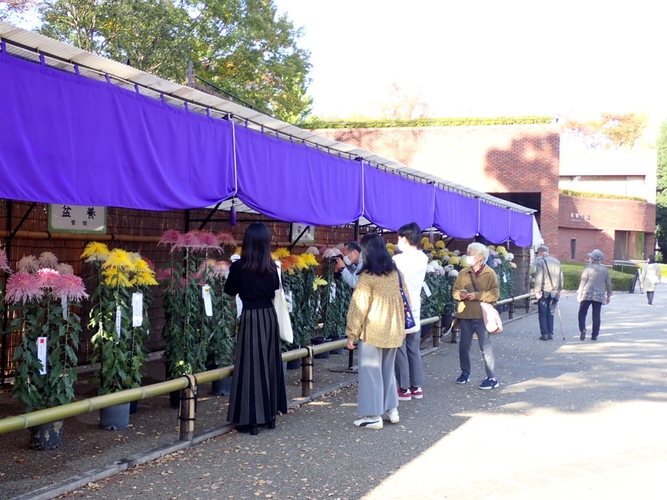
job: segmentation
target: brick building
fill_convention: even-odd
[[[354,129],[319,129],[314,131],[319,135],[366,149],[414,168],[537,210],[536,216],[542,235],[552,254],[561,260],[583,260],[592,248],[600,248],[605,254],[607,263],[613,259],[643,259],[654,250],[656,159],[654,151],[615,150],[611,151],[560,152],[560,126],[554,123],[545,125],[458,126],[442,127]],[[560,189],[620,196],[634,196],[645,201],[562,195]]]

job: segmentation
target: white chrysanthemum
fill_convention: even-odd
[[[319,251],[317,247],[313,246],[312,246],[308,248],[305,253],[308,254],[316,255],[317,256],[319,255]]]
[[[448,272],[454,269],[454,266],[452,265],[448,265],[443,268],[443,270],[446,272]]]
[[[460,252],[459,250],[455,250],[454,253],[454,255],[459,256],[460,256]]]
[[[459,274],[457,270],[453,269],[449,271],[448,274],[449,277],[456,278],[458,275]]]
[[[430,261],[427,265],[426,272],[435,272],[436,270],[437,263],[434,261]]]
[[[341,250],[337,248],[328,248],[328,249],[324,251],[323,256],[325,259],[335,257],[342,254]]]
[[[514,257],[514,254],[510,252],[508,252],[505,258],[508,261],[513,261]]]

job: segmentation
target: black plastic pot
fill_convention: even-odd
[[[129,426],[130,412],[130,403],[128,402],[101,409],[99,410],[100,418],[100,428],[107,430],[121,430],[126,428]]]
[[[441,317],[441,324],[443,329],[448,330],[451,326],[453,319],[453,315],[451,314],[443,314]]]
[[[129,403],[130,407],[129,411],[130,415],[133,414],[137,413],[138,409],[138,400],[137,402],[136,400]]]
[[[294,359],[296,360],[291,360],[286,362],[286,369],[289,370],[296,370],[300,368],[301,363],[301,359]]]
[[[421,339],[424,339],[430,337],[433,326],[433,324],[429,324],[421,326]]]
[[[314,345],[319,345],[328,342],[330,342],[331,339],[319,337],[315,337],[311,339],[311,344]],[[328,359],[329,357],[329,351],[327,351],[322,353],[314,355],[314,358],[319,359]]]
[[[344,347],[343,347],[330,351],[331,354],[342,354],[344,351]],[[331,341],[335,341],[344,339],[346,337],[342,337],[338,336],[340,337],[333,337],[332,336]]]
[[[30,449],[39,451],[50,450],[57,448],[62,440],[63,428],[63,423],[62,419],[57,421],[48,423],[29,428],[29,445]]]
[[[218,380],[214,380],[211,385],[211,394],[218,396],[229,396],[231,392],[231,388],[232,378],[227,376],[226,378]]]

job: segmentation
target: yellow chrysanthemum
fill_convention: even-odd
[[[81,256],[82,259],[86,259],[87,262],[95,262],[97,261],[102,262],[106,261],[110,253],[108,248],[106,244],[99,242],[91,242],[85,247],[83,252]]]
[[[314,267],[319,265],[314,255],[305,253],[300,255],[304,262],[307,267]]]
[[[496,250],[496,247],[493,245],[488,245],[487,249],[488,248],[490,250]]]
[[[516,269],[517,268],[517,264],[513,262],[509,262],[511,263],[509,264],[512,269]]]
[[[127,275],[118,268],[109,268],[104,271],[105,278],[104,282],[107,286],[127,288],[132,286],[131,282]]]
[[[136,264],[137,261],[141,260],[141,256],[139,252],[128,252],[129,257],[132,263],[135,264]]]
[[[239,248],[238,246],[234,252],[234,255],[241,255],[241,250],[243,249],[239,246]],[[276,260],[278,259],[273,259]]]
[[[436,252],[436,254],[438,258],[442,258],[448,255],[448,253],[444,250],[440,250]],[[437,247],[437,244],[436,245]]]
[[[389,249],[393,250],[395,247],[395,245],[394,244],[389,242],[390,243],[386,243],[386,247],[389,251]]]
[[[317,275],[313,283],[313,291],[316,291],[318,287],[322,286],[326,286],[328,284],[327,281],[322,278],[318,276]]]
[[[138,272],[135,276],[131,281],[132,285],[147,286],[154,286],[159,285],[155,278],[155,275],[153,271],[149,269],[142,271]]]
[[[466,268],[470,267],[466,259],[464,259],[460,261],[459,265],[464,268]],[[451,265],[451,261],[450,259],[450,263]]]
[[[428,237],[423,237],[421,240],[421,244],[423,247],[426,243],[430,243],[430,241]]]
[[[425,238],[426,240],[427,241],[422,243],[424,249],[426,250],[430,250],[434,248],[434,245],[428,241],[428,238]]]
[[[435,246],[440,249],[444,249],[445,248],[445,244],[444,241],[440,240],[435,243]]]
[[[449,260],[449,264],[454,265],[459,265],[460,263],[460,258],[457,256],[451,256]]]
[[[150,267],[146,261],[140,258],[135,262],[134,263],[134,268],[135,272],[139,273],[142,272],[151,271]]]
[[[395,255],[395,252],[393,248],[387,248],[388,253],[392,256]]]
[[[508,252],[504,246],[498,246],[496,249],[497,252],[503,256],[506,256]]]
[[[283,247],[279,248],[274,252],[277,258],[277,259],[281,259],[290,255],[290,251],[286,248]]]
[[[109,254],[109,256],[102,266],[104,268],[121,268],[128,271],[134,269],[134,265],[131,258],[129,253],[127,251],[120,249],[113,249]]]
[[[306,263],[304,258],[303,255],[299,255],[295,256],[292,257],[295,257],[296,267],[300,270],[307,269],[305,268],[309,267]]]

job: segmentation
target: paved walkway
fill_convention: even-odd
[[[555,341],[540,342],[536,314],[507,325],[505,333],[493,339],[501,387],[492,391],[479,391],[475,385],[483,379],[483,365],[478,347],[473,344],[473,384],[462,386],[453,383],[458,374],[457,346],[446,342],[436,353],[424,357],[427,377],[424,399],[400,404],[401,422],[378,431],[353,427],[357,394],[354,386],[307,404],[279,418],[276,431],[263,430],[257,437],[232,432],[94,484],[66,498],[276,499],[564,499],[665,498],[667,486],[667,324],[667,286],[658,286],[654,306],[647,306],[644,295],[617,294],[603,310],[601,335],[597,342],[579,340],[576,316],[578,305],[571,293],[561,299],[566,341],[561,339],[558,324]]]

